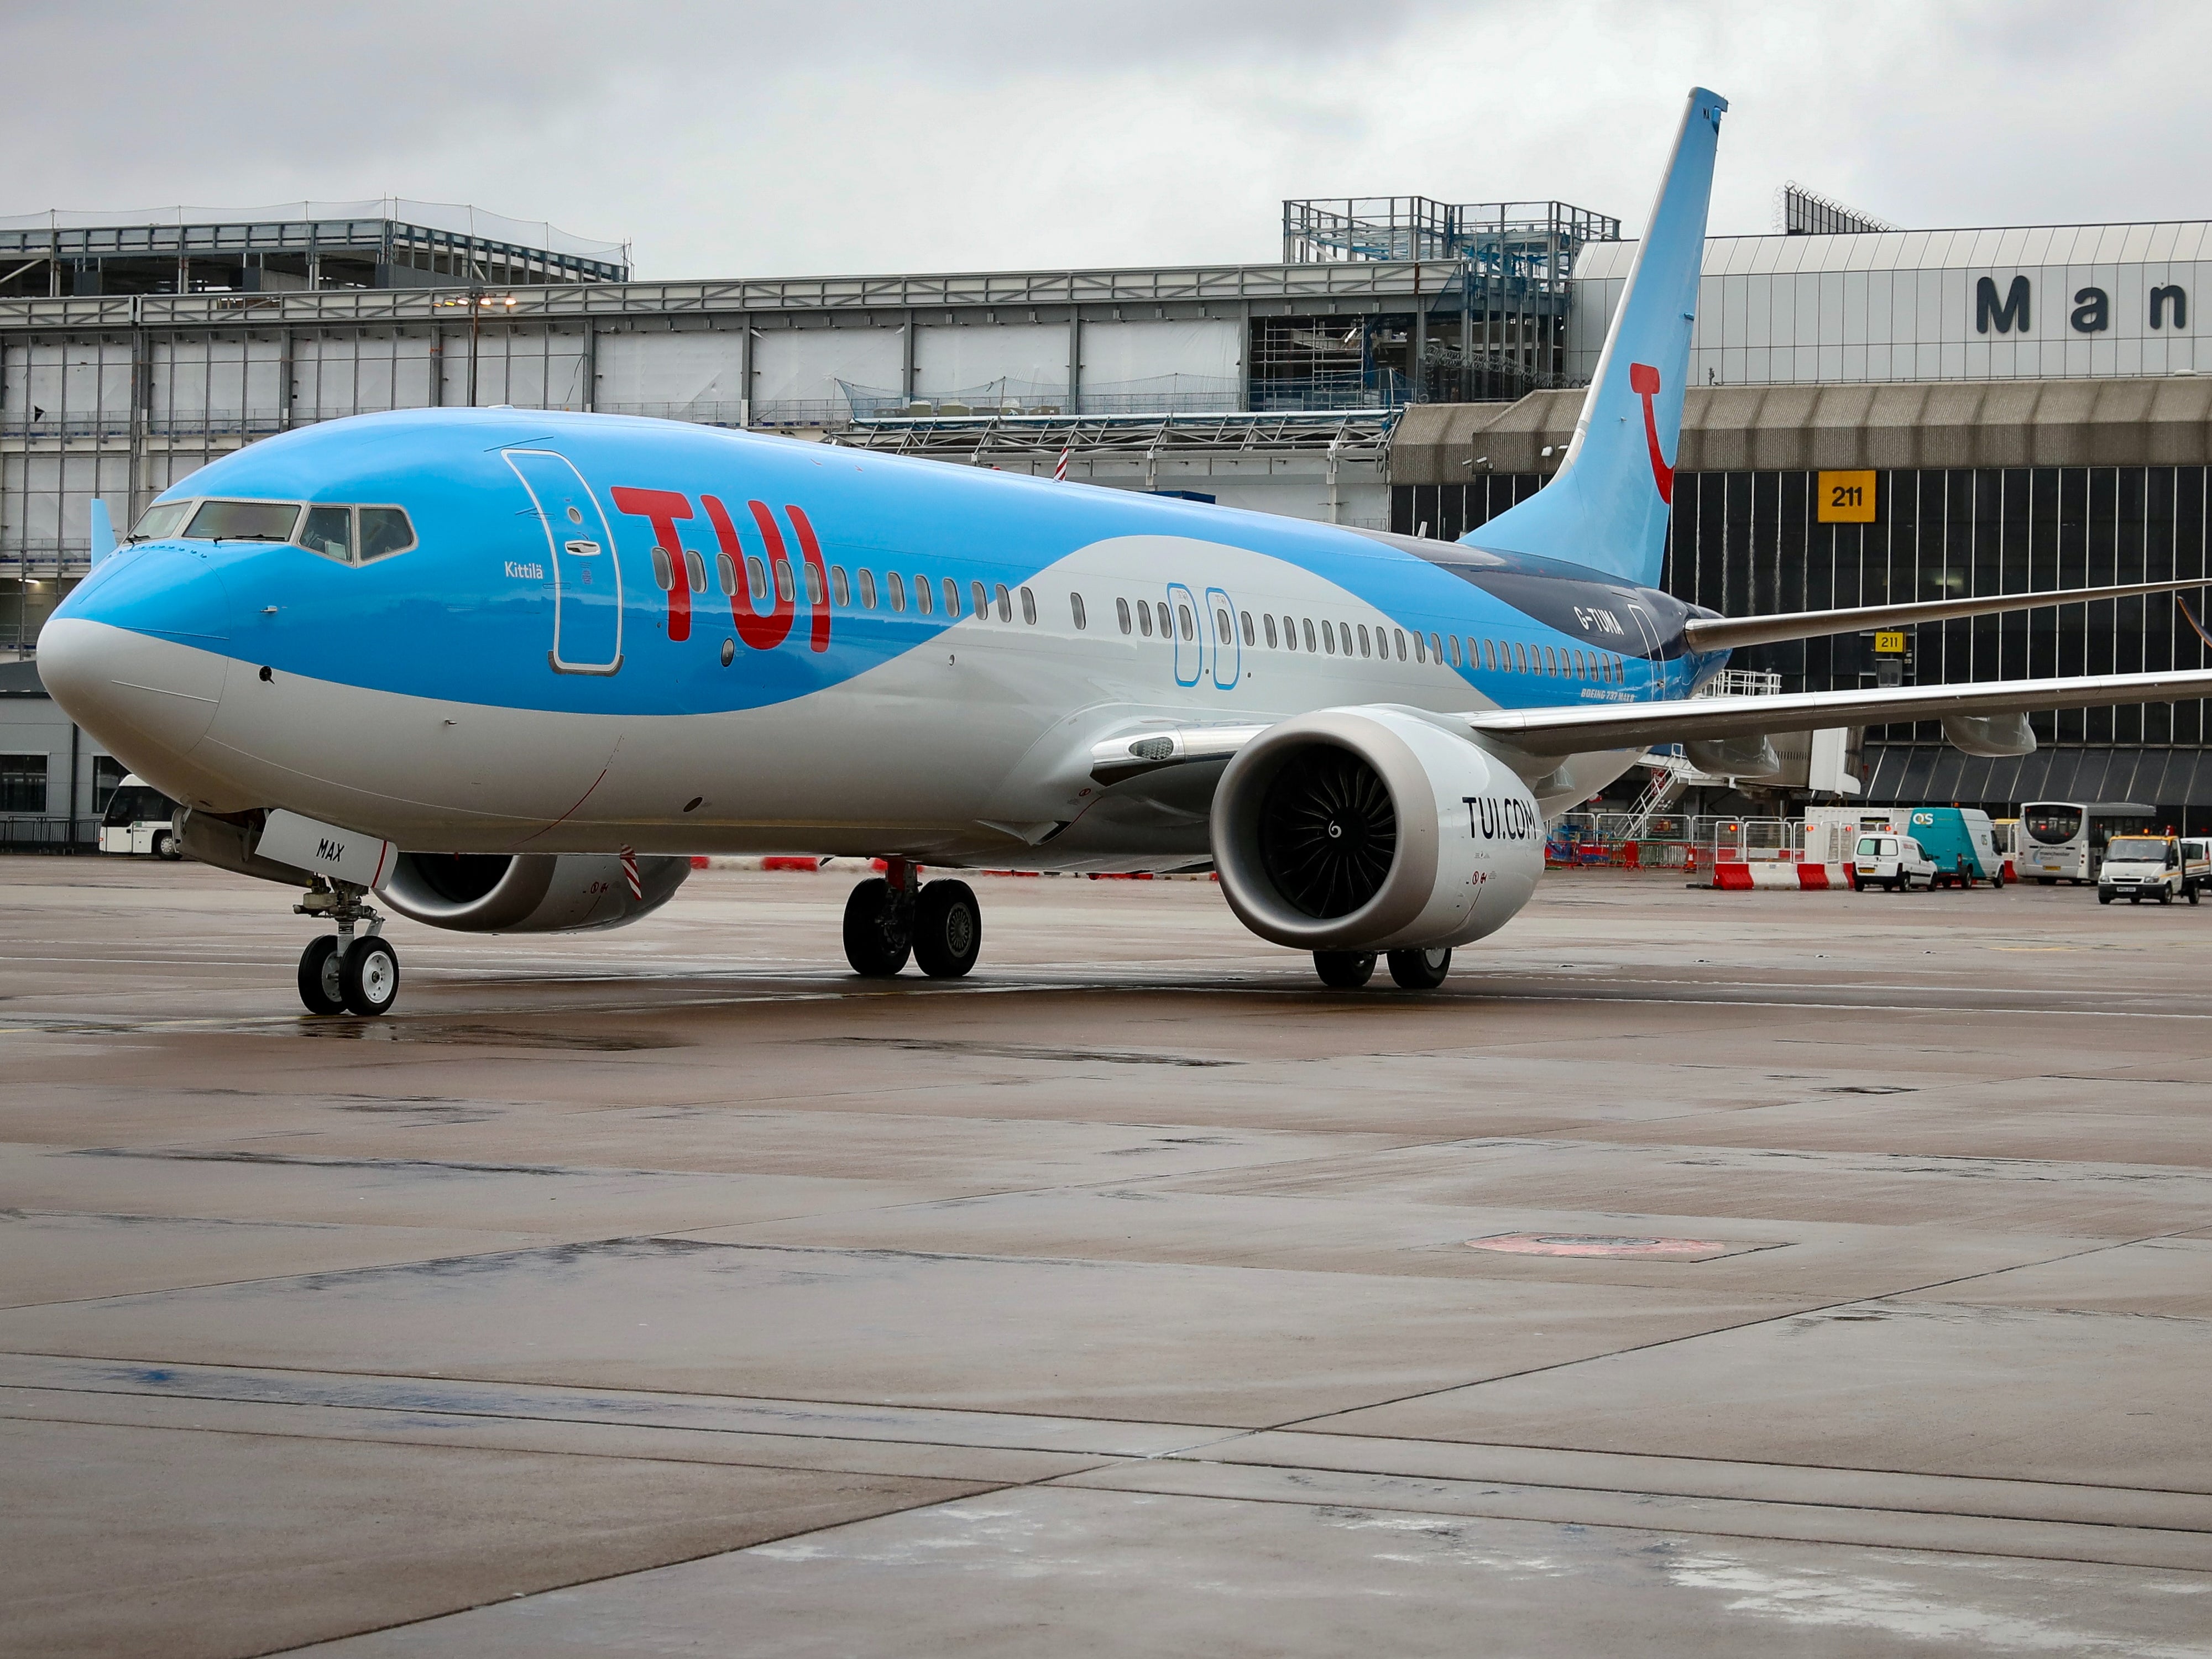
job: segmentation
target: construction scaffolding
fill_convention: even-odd
[[[1424,197],[1285,200],[1282,207],[1285,263],[1317,264],[1386,261],[1434,268],[1418,308],[1406,314],[1344,321],[1334,318],[1270,318],[1255,325],[1253,346],[1253,408],[1397,407],[1409,402],[1503,400],[1568,383],[1565,349],[1571,278],[1576,257],[1590,242],[1620,240],[1620,221],[1559,201],[1452,204]]]

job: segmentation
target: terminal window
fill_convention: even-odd
[[[45,755],[0,755],[0,811],[41,813],[47,810],[47,758]]]

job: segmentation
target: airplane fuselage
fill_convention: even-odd
[[[58,611],[44,648],[64,656],[76,629],[121,629],[136,665],[111,676],[145,711],[113,747],[176,797],[218,813],[276,805],[428,851],[811,851],[1039,867],[1147,867],[1206,857],[1206,812],[1158,787],[1103,786],[1091,774],[1093,744],[1157,726],[1259,725],[1327,706],[1390,704],[1437,713],[1682,696],[1719,660],[1681,649],[1678,600],[1579,566],[1138,495],[659,421],[499,410],[407,412],[336,422],[266,441],[205,468],[162,498],[399,507],[415,538],[408,550],[352,563],[287,542],[167,539],[125,546]],[[1618,751],[1574,757],[1537,791],[1547,811],[1585,797],[1633,761]]]

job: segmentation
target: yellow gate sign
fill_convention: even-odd
[[[1820,471],[1818,475],[1818,523],[1873,523],[1875,517],[1875,472],[1869,471]]]
[[[1875,634],[1875,650],[1877,654],[1890,655],[1903,655],[1906,649],[1906,635],[1902,631],[1882,630]]]

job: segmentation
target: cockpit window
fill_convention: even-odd
[[[135,541],[161,539],[175,534],[193,506],[191,501],[156,503],[143,515],[130,538]]]
[[[190,539],[285,542],[292,539],[294,527],[301,511],[298,504],[288,502],[213,500],[202,504],[183,534]]]
[[[363,563],[411,549],[416,542],[405,511],[396,507],[363,507],[359,509],[359,558]]]
[[[406,512],[396,507],[357,507],[313,505],[307,508],[296,541],[307,550],[343,563],[364,563],[409,550],[416,544]]]
[[[311,551],[341,562],[352,562],[352,510],[347,507],[310,506],[306,514],[298,539],[300,544]]]

